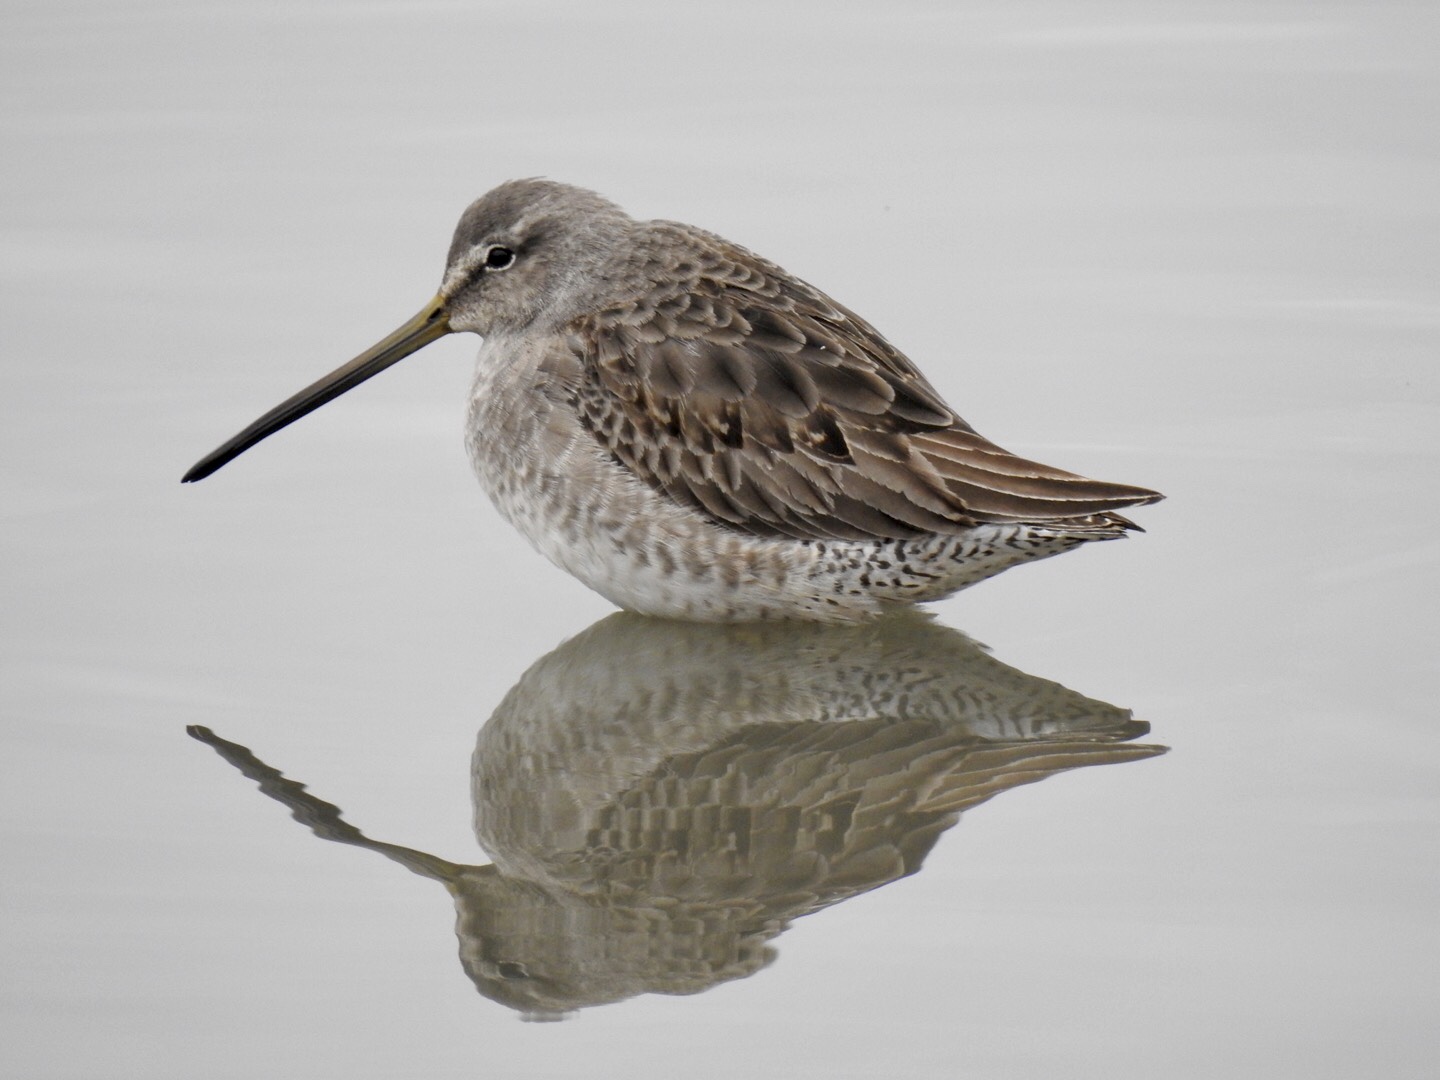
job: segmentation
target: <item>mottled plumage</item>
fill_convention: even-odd
[[[681,618],[733,620],[779,617],[843,620],[875,613],[887,603],[936,599],[1017,563],[1054,554],[1089,540],[1118,538],[1134,526],[1116,511],[1160,499],[1154,491],[1089,479],[1010,454],[981,436],[953,411],[910,361],[864,320],[779,267],[709,232],[673,222],[635,220],[593,193],[545,180],[503,184],[468,208],[457,227],[440,293],[416,318],[369,352],[292,398],[197,465],[185,479],[200,479],[260,439],[446,332],[471,331],[483,336],[467,434],[478,475],[499,508],[548,557],[625,608]]]

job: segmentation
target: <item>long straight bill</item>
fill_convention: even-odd
[[[294,395],[262,416],[195,464],[182,478],[183,484],[202,480],[259,442],[451,331],[443,298],[438,295],[417,314],[391,334],[354,359]]]

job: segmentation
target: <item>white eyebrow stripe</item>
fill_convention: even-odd
[[[478,268],[483,267],[483,260],[491,245],[487,244],[466,252],[462,258],[448,267],[445,273],[439,293],[447,299],[451,298],[468,282],[473,278]]]

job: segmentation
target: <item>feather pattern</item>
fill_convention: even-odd
[[[958,533],[982,523],[1084,521],[1130,525],[1113,511],[1161,498],[1148,489],[1096,481],[1016,456],[980,436],[949,407],[913,364],[868,323],[814,288],[747,250],[697,228],[657,221],[636,238],[628,270],[642,284],[629,299],[575,319],[566,335],[583,368],[574,403],[581,420],[613,457],[652,487],[733,529],[749,534],[807,539],[882,539]]]

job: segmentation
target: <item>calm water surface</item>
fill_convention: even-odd
[[[4,616],[0,1074],[20,1078],[433,1076],[1430,1077],[1440,1047],[1440,740],[1434,715],[1440,407],[1440,84],[1427,5],[929,5],[716,9],[652,5],[290,4],[259,8],[78,2],[12,8],[0,44],[0,273]],[[191,488],[177,482],[190,462],[269,406],[386,333],[434,291],[455,216],[500,179],[538,173],[598,188],[639,214],[690,219],[773,257],[878,323],[976,427],[1019,452],[1170,495],[1137,515],[1149,533],[1004,575],[916,617],[860,630],[677,628],[621,616],[528,550],[475,489],[459,441],[473,340],[446,340]]]

